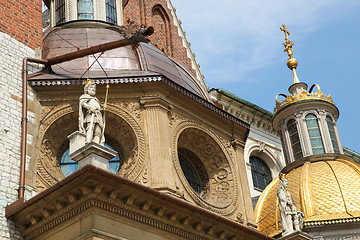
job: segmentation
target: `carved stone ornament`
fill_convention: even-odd
[[[66,137],[78,129],[78,104],[71,105],[64,105],[58,108],[44,120],[44,124],[41,126],[40,137],[41,141],[39,146],[40,150],[38,161],[37,190],[39,191],[43,190],[64,178],[60,168],[60,160],[63,153],[69,146],[69,141]],[[144,166],[145,162],[145,137],[138,121],[127,110],[116,105],[108,105],[106,114],[106,127],[105,131],[106,141],[113,145],[119,151],[121,162],[121,166],[118,174],[135,181],[142,176]]]
[[[223,145],[218,137],[207,128],[201,125],[191,122],[183,122],[175,127],[175,134],[173,138],[173,159],[176,170],[186,190],[194,200],[196,202],[203,207],[220,214],[228,214],[234,211],[236,207],[236,203],[238,196],[238,189],[233,162],[227,148]],[[178,154],[184,154],[184,152],[189,152],[195,156],[189,159],[198,159],[192,163],[195,167],[202,182],[202,191],[199,195],[193,190],[187,181],[179,163]]]
[[[244,219],[242,213],[238,213],[236,216],[236,222],[243,223],[244,221]]]
[[[259,152],[264,152],[266,147],[266,143],[260,140],[259,141]]]

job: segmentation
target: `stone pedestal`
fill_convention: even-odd
[[[69,142],[70,140],[69,149],[69,154],[71,154],[75,152],[77,150],[85,146],[85,142],[86,136],[85,134],[80,132],[81,131],[76,131],[68,136]]]
[[[71,159],[78,162],[79,169],[87,164],[90,164],[103,169],[109,171],[109,160],[115,157],[117,153],[116,152],[116,151],[110,149],[102,145],[92,142],[91,142],[80,148],[75,151],[69,155]]]
[[[312,237],[306,233],[301,231],[298,231],[294,232],[288,235],[284,236],[280,238],[277,239],[279,240],[313,240],[313,237]]]

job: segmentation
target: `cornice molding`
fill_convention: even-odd
[[[250,239],[273,239],[224,217],[172,196],[168,195],[95,167],[87,165],[65,179],[25,202],[18,201],[7,207],[6,212],[7,217],[13,219],[22,231],[24,239],[27,240],[39,238],[43,234],[47,234],[57,226],[85,213],[90,209],[97,209],[111,213],[112,217],[126,218],[138,223],[140,228],[145,225],[174,235],[186,239]]]

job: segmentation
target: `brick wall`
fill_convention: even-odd
[[[160,49],[183,65],[187,69],[195,75],[196,73],[191,64],[191,61],[187,54],[187,49],[183,46],[182,39],[178,33],[178,28],[174,24],[174,20],[170,10],[167,6],[167,0],[129,0],[129,1],[124,10],[124,23],[128,18],[138,24],[145,24],[148,26],[153,26],[155,30],[154,34],[150,37],[151,43],[155,45]]]
[[[0,32],[5,33],[14,38],[18,41],[28,46],[33,49],[39,47],[40,49],[42,42],[42,0],[0,0]]]

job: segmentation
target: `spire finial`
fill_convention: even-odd
[[[283,31],[285,35],[285,43],[283,43],[283,44],[285,48],[284,52],[287,52],[290,59],[291,58],[292,58],[293,51],[292,47],[294,44],[294,43],[290,41],[288,37],[291,33],[286,29],[286,25],[284,23],[281,28],[280,26],[281,31]]]
[[[292,57],[293,53],[292,45],[293,47],[295,44],[289,40],[288,35],[289,37],[290,33],[286,28],[286,26],[284,23],[280,28],[280,30],[284,32],[285,36],[285,43],[283,43],[283,44],[285,48],[284,52],[287,52],[289,58],[287,62],[287,66],[288,66],[290,70],[292,70],[294,78],[294,84],[296,83],[300,83],[295,70],[298,65],[298,63],[296,59]]]

